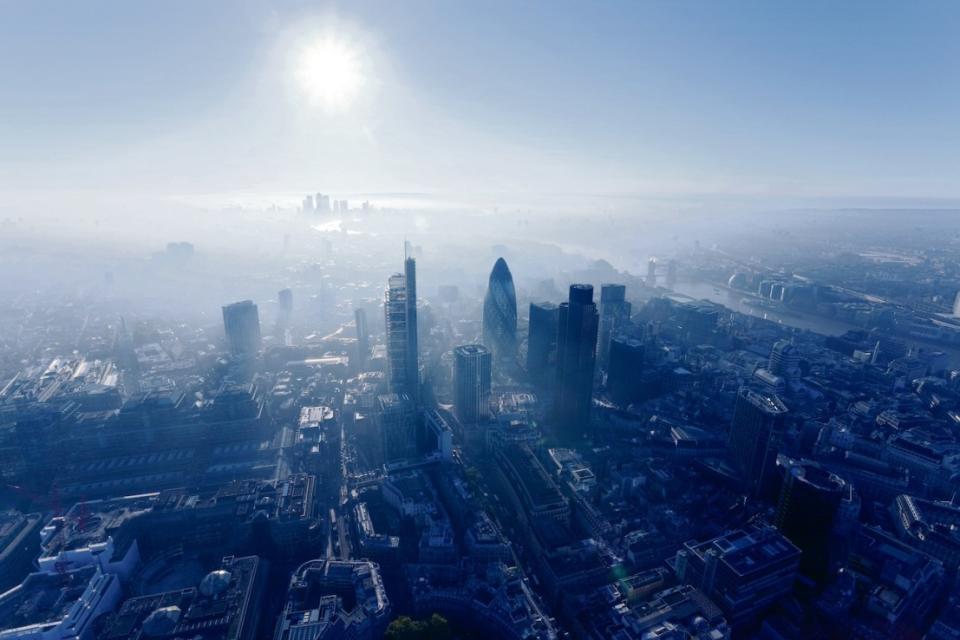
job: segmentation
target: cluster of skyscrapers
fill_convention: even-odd
[[[349,211],[349,202],[345,199],[338,200],[327,194],[318,193],[305,196],[302,205],[302,211],[305,213],[315,213],[319,214],[332,213],[340,213]]]

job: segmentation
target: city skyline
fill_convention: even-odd
[[[953,112],[960,96],[948,65],[957,53],[956,29],[960,10],[949,3],[810,3],[803,4],[611,3],[598,8],[566,2],[554,11],[497,2],[488,14],[468,4],[442,11],[426,2],[386,7],[376,2],[334,4],[246,2],[226,13],[222,3],[157,5],[102,1],[50,11],[49,2],[7,4],[1,44],[5,58],[22,62],[10,67],[0,94],[5,140],[3,197],[17,201],[52,187],[86,200],[91,190],[109,188],[118,196],[226,203],[298,203],[318,173],[338,193],[414,193],[486,207],[530,203],[549,207],[575,196],[594,203],[616,198],[659,199],[825,206],[887,202],[887,206],[958,202],[951,142],[959,135]],[[94,172],[84,160],[95,155],[101,160]]]
[[[960,187],[958,174],[960,6],[946,2],[685,0],[514,2],[227,0],[144,2],[0,2],[0,577],[1,640],[479,640],[957,640],[960,636]]]

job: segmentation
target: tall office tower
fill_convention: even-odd
[[[292,342],[290,328],[292,323],[293,305],[293,295],[291,289],[284,289],[278,292],[278,301],[275,330],[275,334],[278,340],[283,344],[289,346]]]
[[[512,275],[503,257],[497,259],[489,277],[488,289],[484,300],[482,329],[483,333],[483,342],[499,362],[515,361],[517,352],[517,318],[516,295]]]
[[[489,406],[491,387],[491,352],[482,345],[462,345],[454,349],[454,396],[455,410],[457,417],[462,424],[476,424],[486,419],[489,415]]]
[[[556,420],[561,436],[568,440],[578,440],[589,431],[598,324],[598,311],[593,299],[593,286],[586,284],[573,284],[569,290],[569,301],[560,305],[558,320],[556,399],[555,404]]]
[[[406,378],[408,382],[408,393],[417,407],[420,402],[419,366],[418,326],[417,305],[416,268],[415,259],[408,256],[405,260],[405,276],[407,292],[406,298],[407,336],[407,354],[406,363],[407,369]]]
[[[291,289],[283,289],[278,292],[278,308],[277,321],[280,326],[284,328],[288,328],[292,320],[293,306],[293,294]]]
[[[633,402],[640,400],[643,392],[641,376],[645,354],[644,344],[639,340],[622,336],[617,336],[611,341],[606,384],[612,398],[616,403],[625,406]]]
[[[735,468],[740,474],[745,486],[749,492],[755,494],[771,492],[775,486],[775,467],[777,451],[782,444],[787,408],[779,398],[775,395],[743,386],[738,392],[728,444],[729,449]]]
[[[800,572],[821,585],[829,580],[829,567],[834,526],[842,500],[847,492],[846,482],[838,476],[829,472],[814,462],[794,460],[785,456],[778,456],[777,463],[784,475],[774,522],[778,529],[801,550]]]
[[[378,396],[377,405],[377,423],[380,433],[383,461],[387,462],[414,457],[417,452],[417,429],[416,410],[413,400],[406,394],[391,393]]]
[[[349,205],[348,200],[344,199],[339,201],[339,207],[341,212],[348,212],[349,210]]]
[[[656,272],[657,261],[655,257],[649,257],[648,264],[646,280],[646,285],[649,287],[656,287],[657,283],[657,279]]]
[[[419,380],[417,326],[415,261],[408,257],[405,262],[405,273],[391,276],[385,296],[385,319],[388,365],[388,380],[391,391],[395,393],[407,393],[414,402],[418,403]]]
[[[314,199],[312,195],[308,195],[304,198],[302,208],[304,213],[313,213],[315,209],[314,206]]]
[[[530,303],[529,314],[528,345],[527,352],[527,373],[536,384],[545,385],[552,383],[554,379],[559,311],[557,306],[548,302]]]
[[[677,264],[675,260],[670,260],[668,264],[666,280],[666,284],[668,288],[672,288],[676,284],[677,278]]]
[[[769,356],[768,369],[771,373],[786,379],[790,379],[799,376],[799,354],[794,345],[787,340],[779,340],[774,345]]]
[[[358,370],[362,370],[366,364],[369,353],[369,335],[365,310],[361,308],[357,308],[354,313],[355,317],[357,348],[357,356]]]
[[[385,334],[387,354],[387,380],[390,390],[394,392],[407,391],[407,333],[406,280],[403,274],[395,274],[389,278],[384,304],[385,318]]]
[[[610,340],[629,322],[631,310],[631,304],[625,300],[625,285],[617,284],[602,284],[601,289],[598,352],[598,360],[601,367],[606,368],[610,349]]]
[[[257,307],[250,299],[221,307],[222,311],[225,333],[230,353],[237,357],[254,357],[260,349],[261,334]]]
[[[316,197],[316,208],[319,213],[330,213],[330,196],[318,193]]]

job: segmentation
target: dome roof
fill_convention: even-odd
[[[181,609],[176,606],[169,606],[156,609],[145,619],[142,627],[144,633],[148,636],[158,636],[166,634],[173,630],[182,615]]]
[[[217,595],[226,590],[229,585],[233,575],[228,571],[221,569],[210,572],[201,581],[199,588],[201,594],[208,597]]]

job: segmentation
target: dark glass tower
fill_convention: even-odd
[[[501,257],[496,262],[491,272],[483,309],[483,342],[498,361],[514,361],[517,353],[517,309],[515,288],[510,271],[505,260]]]
[[[629,321],[631,312],[631,304],[625,300],[625,285],[617,284],[604,284],[601,288],[598,348],[598,359],[602,368],[607,368],[610,349],[610,342]]]
[[[378,396],[377,417],[381,440],[382,456],[384,463],[414,457],[417,451],[417,421],[415,404],[407,394],[401,394],[391,393]]]
[[[261,341],[261,333],[257,306],[250,299],[222,307],[222,312],[226,339],[230,353],[236,357],[254,357],[259,350]]]
[[[554,381],[559,310],[557,305],[547,302],[529,304],[529,323],[527,353],[527,371],[532,381],[540,385],[547,385]]]
[[[488,417],[491,386],[491,352],[482,345],[461,345],[454,350],[454,399],[456,415],[462,424],[477,424]]]
[[[842,478],[824,469],[814,462],[794,460],[780,455],[777,462],[784,474],[775,520],[776,527],[802,551],[800,569],[803,574],[821,584],[827,582],[829,577],[829,563],[834,524],[846,490],[846,483]]]
[[[749,493],[768,493],[771,488],[775,486],[775,470],[776,456],[781,445],[785,428],[786,407],[780,399],[775,395],[745,387],[738,392],[728,444],[734,467],[740,474]]]
[[[406,378],[408,382],[408,392],[415,405],[419,405],[419,357],[417,303],[416,268],[415,258],[408,257],[405,259],[406,301],[407,333],[407,356],[406,360],[407,368]]]
[[[624,406],[639,400],[642,395],[642,372],[645,353],[644,344],[639,340],[619,335],[611,340],[606,385],[612,398],[617,403]]]
[[[560,305],[558,321],[556,397],[555,408],[557,425],[561,436],[568,440],[579,440],[589,431],[598,324],[598,311],[593,299],[593,286],[585,284],[573,284],[569,291],[569,301]]]

